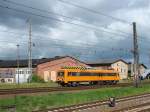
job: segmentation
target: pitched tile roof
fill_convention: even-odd
[[[95,61],[89,62],[86,63],[89,65],[110,65],[114,63],[119,61],[123,61],[124,63],[129,64],[127,62],[121,59],[100,59]]]
[[[69,57],[73,59],[78,61],[80,60],[77,60],[77,59],[70,56],[56,56],[53,58],[48,58],[36,59],[32,59],[32,67],[35,67],[39,64],[51,61],[54,61],[55,60],[64,58]],[[0,68],[13,68],[17,67],[17,60],[0,60]],[[19,60],[19,67],[27,67],[28,65],[28,60],[26,59],[22,60]],[[85,63],[84,64],[86,63],[80,61],[81,63]]]

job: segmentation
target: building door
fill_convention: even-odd
[[[56,81],[56,77],[57,73],[56,71],[51,71],[51,81],[55,81],[54,82]]]
[[[47,82],[49,81],[50,77],[49,76],[49,72],[48,71],[44,71],[44,81]]]

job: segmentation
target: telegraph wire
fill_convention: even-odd
[[[33,10],[38,10],[44,12],[55,14],[63,17],[69,18],[74,20],[76,18],[66,16],[58,13],[56,13],[42,9],[36,8],[29,6],[19,3],[13,1],[7,0],[2,0],[5,2],[13,4],[22,6],[28,8],[35,9]],[[62,0],[58,0],[58,1],[68,4],[76,6],[74,7],[78,6],[79,8],[83,8],[86,9],[84,10],[89,9],[78,5],[75,5],[75,4]],[[128,34],[128,33],[121,31],[119,32],[123,33]],[[94,11],[94,13],[99,13],[96,11]],[[89,11],[93,10],[91,9],[89,10],[87,11]],[[116,20],[118,20],[117,17]],[[130,34],[132,35],[131,32]],[[113,18],[115,18],[114,16]],[[55,19],[57,19],[56,17]],[[77,18],[76,20],[78,20]],[[115,29],[114,31],[116,31]],[[120,20],[120,19],[119,18],[119,20]],[[106,28],[105,27],[105,29],[106,29]]]
[[[65,0],[56,0],[58,1],[68,5],[76,7],[84,10],[89,12],[97,14],[103,16],[110,18],[114,20],[119,21],[123,23],[125,23],[129,25],[132,25],[132,22],[127,21],[113,16],[108,15],[102,12],[91,9],[90,9],[86,7],[84,7],[78,4],[72,3],[74,2],[69,2]],[[126,34],[132,35],[132,33],[129,33],[119,30],[119,32]],[[141,35],[140,37],[142,37]],[[138,35],[138,37],[139,37],[139,36]]]
[[[96,44],[98,43],[91,42],[93,43],[91,44],[79,42],[69,42],[74,44],[71,45],[75,44],[73,45],[78,46],[80,44],[82,44],[83,46],[83,44],[87,46],[90,46],[94,48],[94,46],[98,47],[97,46],[92,44]],[[38,38],[40,39],[37,39],[38,40],[44,41],[42,43],[45,41],[46,42],[50,40],[48,39],[42,39],[40,38],[44,38],[44,36],[36,36],[38,35],[32,37],[40,37]],[[49,38],[55,42],[63,42],[64,44],[65,40],[56,39],[53,39]],[[0,40],[0,42],[13,43],[18,43],[18,41],[16,42],[11,42],[7,40]],[[22,41],[19,43],[21,43],[25,44],[23,43],[27,44],[25,42],[27,41],[24,42]],[[144,44],[149,45],[148,43],[144,43]],[[35,38],[33,39],[36,40],[36,39]],[[140,43],[142,43],[141,40]],[[142,46],[143,46],[143,45],[142,44]]]
[[[12,8],[6,7],[5,8],[11,9],[15,10]],[[29,12],[27,13],[32,13],[32,15],[35,13]],[[14,9],[17,10],[19,9]],[[19,10],[22,11],[24,10]],[[57,20],[59,20],[58,18]],[[26,12],[26,11],[25,10],[25,12]],[[38,16],[39,16],[39,15],[38,14]],[[43,15],[42,14],[42,16],[43,16]],[[55,19],[56,19],[56,18],[55,17]],[[64,22],[64,21],[63,20],[63,22]],[[73,22],[73,24],[74,24],[74,23]],[[82,24],[82,26],[83,26],[83,25]],[[88,28],[89,28],[89,27],[88,26]],[[90,26],[90,28],[91,28],[91,27]],[[106,31],[105,30],[105,32],[106,32]]]
[[[56,43],[59,42],[65,43],[66,41],[65,40],[57,39],[53,39],[50,37],[49,37],[46,39],[41,39],[46,37],[43,36],[33,35],[33,37],[40,37],[38,39],[36,38],[37,39],[33,38],[35,44],[36,43],[37,44],[36,40],[41,40],[40,43],[42,43],[50,41],[50,40]],[[84,47],[82,46],[78,46],[80,45],[84,45],[88,47],[95,48],[99,48],[99,45],[97,46],[98,43],[96,42],[90,42],[91,44],[83,42],[69,42],[71,43],[67,45],[69,46],[73,45],[79,47]],[[7,40],[3,40],[5,41],[1,40],[0,41],[1,42],[3,42],[14,43]],[[21,41],[20,43],[25,43],[25,45],[27,41],[23,40],[25,41]],[[105,45],[100,44],[101,46],[102,48],[102,46],[105,47]],[[17,40],[16,44],[18,42]],[[111,48],[108,46],[107,46],[107,47]]]
[[[34,42],[36,40],[47,41],[45,42],[49,41],[49,38],[50,39],[55,42],[67,42],[65,40],[57,39],[52,39],[52,38],[47,36],[47,37],[46,36],[42,36],[33,34],[33,37],[37,37],[35,38],[37,39],[33,38]],[[69,43],[78,44],[84,44],[90,46],[88,45],[95,46],[96,43],[97,45],[97,42],[89,42],[92,44],[80,42],[71,42]],[[145,39],[139,39],[139,42],[143,47],[142,43],[144,42],[145,45],[149,45],[149,43],[150,41]],[[22,35],[27,36],[27,35],[22,33],[18,33],[6,31],[4,31],[5,32],[6,32],[8,33],[6,34],[11,33],[15,35]],[[7,40],[0,40],[0,42],[13,43],[15,42],[11,42]],[[112,38],[110,39],[117,40],[115,38],[109,37],[107,35],[107,38]],[[47,39],[40,39],[43,38],[46,37]],[[25,43],[21,41],[20,43]],[[16,44],[18,42],[17,40]],[[0,31],[1,32],[3,32],[3,31]],[[104,39],[103,41],[105,41]]]
[[[32,16],[37,16],[42,18],[49,19],[63,23],[71,24],[79,27],[86,28],[96,31],[94,30],[99,31],[100,31],[113,34],[116,35],[122,36],[127,38],[129,37],[122,34],[119,34],[115,32],[112,32],[97,28],[85,25],[81,24],[79,24],[67,21],[58,19],[53,17],[41,15],[42,14],[37,14],[35,13],[22,10],[14,8],[8,7],[9,6],[4,6],[0,5],[1,8],[3,8],[11,10],[22,13],[27,14],[34,15]]]
[[[91,9],[84,7],[80,5],[78,5],[72,2],[68,2],[64,0],[56,0],[58,1],[72,6],[85,10],[89,12],[97,14],[103,16],[110,18],[114,20],[118,21],[131,25],[131,22],[129,22],[125,20],[114,17],[106,14],[102,12]]]
[[[21,37],[26,36],[28,35],[24,33],[20,33],[12,32],[4,30],[5,31],[0,31],[0,32],[4,32],[8,34],[8,33],[12,34],[11,33],[14,35],[20,35],[18,36],[23,35],[23,36]],[[144,44],[148,44],[149,46],[149,43],[146,43],[145,42],[150,42],[150,41],[145,38],[138,38],[138,40],[141,44],[141,42],[144,42],[144,43]],[[34,34],[33,33],[33,37],[41,37],[39,38],[43,37],[47,37],[46,36],[41,36]],[[63,41],[64,42],[66,40],[57,39],[53,39],[48,37],[50,39],[58,41]],[[110,39],[116,40],[116,38],[114,37],[107,36],[107,38],[112,38]],[[96,44],[96,42],[95,42],[91,42],[89,43]],[[127,38],[130,40],[132,40],[132,38]],[[81,33],[83,32],[79,32],[77,33]],[[75,32],[74,30],[73,32]],[[85,34],[84,32],[83,34]],[[45,41],[47,41],[46,39]],[[39,39],[38,38],[38,40],[39,40]],[[0,42],[1,42],[1,41],[0,40]]]
[[[61,14],[50,11],[42,9],[36,8],[31,6],[25,5],[21,3],[19,3],[9,0],[2,0],[5,2],[19,6],[26,7],[24,8],[29,8],[34,10],[38,10],[38,11],[47,13],[52,14],[63,17],[74,20],[80,20],[73,17],[66,16]]]
[[[51,46],[49,46],[50,47],[57,46],[57,48],[61,48],[64,47],[62,48],[72,49],[76,49],[89,50],[89,48],[94,49],[99,49],[99,46],[90,46],[92,45],[83,46],[83,44],[81,45],[77,44],[73,44],[65,45],[56,43],[52,43]],[[109,48],[113,51],[116,51],[119,50],[117,51],[121,50],[119,51],[126,50],[121,48],[117,49],[113,48],[115,47],[106,46]],[[48,48],[48,46],[49,45],[46,45],[42,46],[38,44],[35,42],[33,43],[37,44],[34,46],[37,48],[36,46],[45,47],[47,46]],[[22,42],[21,41],[20,45],[26,45],[27,47],[27,41],[25,42],[26,41]],[[14,46],[19,42],[13,42],[15,43],[11,42],[11,44],[14,44]],[[5,41],[3,42],[10,43],[8,41]],[[7,46],[9,45],[4,44]],[[0,41],[1,42],[2,42],[4,41]],[[100,45],[103,46],[105,45]],[[45,43],[44,41],[43,43]],[[2,46],[4,46],[3,44]]]
[[[38,10],[43,12],[47,12],[48,13],[58,14],[59,16],[62,16],[62,17],[67,17],[71,19],[74,19],[72,17],[68,17],[69,16],[61,15],[62,14],[54,13],[54,12],[50,12],[51,11],[43,10],[43,9],[34,8],[35,7],[28,6],[20,3],[14,2],[13,1],[9,1],[9,0],[2,0],[9,3],[12,3],[12,4],[20,5],[24,7],[30,8],[35,10]],[[120,36],[132,36],[132,34],[131,33],[123,32],[123,31],[121,31],[121,30],[119,31],[120,33],[123,33],[128,35],[121,35],[121,34],[117,34],[119,36],[120,35]],[[103,31],[103,32],[106,32],[106,33],[111,33],[116,35],[116,33],[107,31],[106,30],[111,30],[107,28],[107,29],[103,27],[104,29],[106,29],[106,30],[103,30],[103,29],[98,29],[99,30]],[[82,26],[82,27],[84,26],[84,29],[86,27],[90,28],[90,29],[94,27],[86,26],[84,25],[73,23],[73,24],[80,25],[80,27]],[[56,19],[62,22],[63,21],[56,18],[53,18],[53,19]],[[26,13],[32,13],[32,14],[36,14],[31,12],[27,12],[25,11]],[[112,31],[118,32],[115,30],[114,29],[111,29]],[[69,22],[69,25],[71,23],[72,24],[72,22]],[[60,1],[63,1],[63,0],[60,0]],[[20,10],[20,11],[23,11],[23,10]],[[138,36],[138,37],[141,37],[141,36]],[[16,10],[18,10],[19,11],[17,8]],[[91,24],[88,24],[91,25]],[[97,27],[96,30],[97,30]],[[11,9],[9,8],[9,9]],[[76,19],[78,21],[78,20]],[[67,21],[66,21],[68,23]],[[58,0],[59,1],[59,0]],[[3,8],[4,8],[4,7]],[[7,7],[8,8],[8,7]],[[13,9],[14,10],[14,9]],[[39,16],[39,15],[38,16]],[[43,15],[42,15],[43,16]],[[51,18],[51,17],[50,17]],[[64,21],[65,22],[65,21]],[[142,38],[141,39],[142,39]]]
[[[49,11],[46,10],[33,7],[19,3],[9,0],[2,0],[8,3],[13,4],[18,6],[22,6],[23,7],[28,8],[42,12],[47,13],[53,14],[59,16],[64,17],[69,19],[74,20],[81,22],[82,21],[78,21],[80,20],[78,19],[64,15],[57,13]],[[102,27],[102,28],[110,30],[110,29],[116,32],[117,32],[117,31],[111,28],[105,28],[101,26],[98,27]],[[128,34],[129,33],[119,30],[120,33]],[[90,25],[92,24],[87,23]]]
[[[38,10],[43,12],[47,12],[47,13],[53,13],[53,14],[56,14],[63,17],[67,17],[71,19],[74,19],[72,17],[68,17],[69,16],[61,15],[62,14],[54,13],[54,12],[51,12],[46,10],[43,10],[43,9],[34,8],[35,7],[28,6],[20,3],[14,2],[9,0],[2,0],[9,3],[11,3],[16,5],[18,5],[36,10]],[[126,36],[132,36],[132,34],[131,33],[126,33],[127,32],[119,31],[120,33],[128,34]],[[116,33],[113,32],[105,31],[105,30],[99,29],[100,30],[107,33],[111,33],[116,35]],[[82,25],[82,26],[87,27],[89,28],[89,26]],[[118,32],[116,30],[112,29],[113,31]],[[125,36],[125,35],[120,35],[120,34],[117,34],[121,36]],[[32,13],[32,12],[28,12],[28,13]],[[107,28],[107,30],[111,30]],[[103,27],[104,29],[106,29],[106,28]],[[63,1],[63,0],[60,0],[60,1]],[[59,20],[59,19],[55,18],[56,19]],[[78,25],[81,25],[81,24],[78,24]],[[92,27],[90,27],[90,30]],[[138,37],[141,37],[141,36],[138,36]],[[62,20],[60,20],[61,22]],[[69,22],[70,25],[70,22]],[[78,21],[77,19],[76,19]],[[59,0],[58,0],[59,1]],[[17,9],[18,10],[18,9]],[[71,22],[72,23],[72,22]],[[74,24],[74,23],[73,24]],[[75,23],[76,24],[76,23]],[[90,24],[91,25],[91,24]],[[97,28],[96,28],[97,29]]]
[[[21,37],[26,36],[28,35],[24,33],[20,33],[12,32],[4,30],[5,31],[0,31],[0,32],[4,32],[8,34],[8,33],[12,34],[11,33],[14,35],[19,35],[17,36],[24,35]],[[145,38],[140,38],[138,40],[140,43],[145,42],[143,43],[149,45],[150,40],[148,40]],[[45,36],[41,36],[34,34],[33,33],[33,37],[37,37],[41,38],[42,37],[47,37]],[[56,41],[63,41],[63,42],[66,40],[57,39],[53,39],[48,37],[48,38],[53,40]],[[106,38],[112,38],[110,39],[116,40],[115,37],[106,36],[108,37]],[[93,44],[90,45],[95,44],[96,44],[96,42],[89,42]],[[132,40],[132,38],[129,38],[127,39]],[[46,39],[45,41],[47,41]],[[79,33],[80,33],[80,32],[79,31]],[[82,33],[82,32],[81,31],[81,33]],[[84,34],[84,33],[83,32],[83,34]],[[38,38],[38,40],[39,40],[39,39]],[[0,40],[0,42],[1,42],[1,41]],[[9,41],[8,40],[8,42],[9,42]],[[148,42],[148,43],[147,44],[147,42]]]
[[[78,48],[85,50],[89,50],[89,48],[94,48],[92,49],[96,48],[94,49],[99,49],[99,46],[86,44],[84,43],[80,43],[80,46],[78,42],[78,44],[72,44],[66,45],[58,43],[52,43],[51,46],[52,44],[51,48],[53,46],[57,46],[57,48],[58,48],[62,47],[60,48],[64,47],[62,48],[72,49],[70,48],[76,49],[80,49]],[[119,48],[115,49],[114,47],[106,46],[109,48],[113,51],[118,51],[116,50],[120,51],[124,50],[127,48],[123,49],[125,48]],[[1,40],[0,42],[13,43],[14,43],[15,46],[18,42],[15,42],[3,41]],[[23,41],[18,43],[22,44],[20,45],[24,44],[22,45],[27,45],[27,41]],[[48,41],[44,40],[43,41],[43,42],[42,41],[42,39],[40,39],[41,41],[40,43],[45,43],[46,42]],[[42,46],[38,43],[37,42],[33,42],[36,44],[35,47],[39,45]],[[49,45],[44,45],[44,47],[47,46]],[[100,45],[103,46],[105,47],[105,45]],[[85,45],[87,46],[82,46]],[[103,48],[102,46],[101,49]]]

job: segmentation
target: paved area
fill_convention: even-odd
[[[144,104],[146,103],[150,103],[150,97],[144,97],[140,98],[132,100],[125,101],[118,103],[117,102],[115,107],[109,107],[108,105],[98,106],[97,107],[89,108],[82,110],[74,111],[77,112],[118,112],[116,111],[120,112],[117,110],[125,109],[123,108],[129,109],[127,108],[131,107]],[[135,110],[129,110],[131,111],[127,110],[123,112],[135,112],[138,111],[136,112],[140,111],[141,112],[142,110],[141,111],[142,107],[139,111],[138,108],[135,108]],[[143,110],[146,109],[150,108],[150,105],[143,107]]]

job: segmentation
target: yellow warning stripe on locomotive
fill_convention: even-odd
[[[77,69],[84,70],[88,69],[88,68],[81,66],[65,66],[61,68],[64,69]]]

